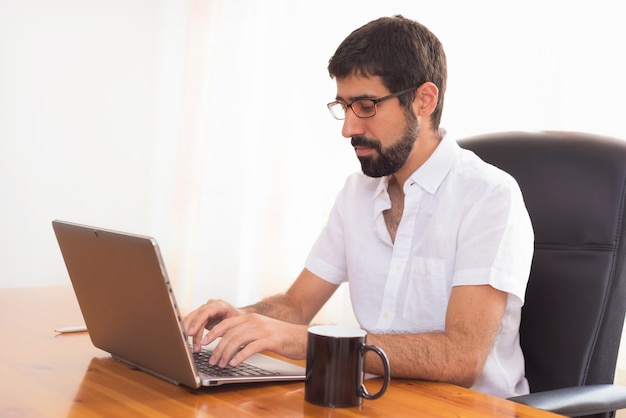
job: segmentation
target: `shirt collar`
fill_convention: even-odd
[[[411,175],[404,185],[405,189],[415,184],[417,184],[429,193],[434,194],[443,181],[454,164],[459,147],[455,141],[447,136],[445,130],[441,129],[442,140],[428,160]],[[374,200],[384,192],[386,192],[390,176],[386,176],[379,179],[377,187],[373,196]]]
[[[454,165],[459,148],[458,144],[452,139],[447,136],[442,129],[442,140],[428,160],[413,173],[406,182],[405,187],[416,183],[429,193],[434,194]]]

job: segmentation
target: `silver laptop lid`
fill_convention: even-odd
[[[194,387],[248,382],[305,380],[305,368],[285,361],[259,354],[252,355],[245,363],[272,373],[266,374],[240,376],[208,375],[198,372],[185,334],[184,327],[157,243],[150,237],[93,227],[55,220],[52,224],[91,339],[95,346],[108,352],[116,358],[173,383]]]
[[[92,341],[94,345],[118,358],[171,381],[193,387],[200,386],[184,331],[184,327],[156,241],[149,237],[118,232],[55,220],[53,226],[75,293]]]

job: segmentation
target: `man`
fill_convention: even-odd
[[[337,198],[327,224],[313,248],[299,277],[285,293],[270,297],[254,305],[238,309],[221,300],[211,300],[185,318],[187,332],[194,340],[194,351],[222,336],[210,362],[221,366],[236,365],[255,352],[270,350],[298,360],[306,357],[307,325],[342,282],[349,282],[354,313],[362,328],[368,330],[368,343],[382,347],[389,357],[393,377],[445,381],[504,397],[528,393],[523,356],[519,344],[520,315],[533,251],[533,230],[519,189],[513,178],[462,149],[439,128],[447,75],[445,54],[439,40],[423,25],[400,16],[375,20],[348,35],[329,62],[329,72],[337,84],[337,99],[328,105],[333,117],[344,120],[342,134],[350,139],[363,170],[349,177]],[[381,372],[376,362],[367,363],[369,373]]]

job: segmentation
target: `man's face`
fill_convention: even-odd
[[[419,127],[416,116],[413,112],[402,107],[396,97],[376,105],[376,114],[370,118],[358,118],[351,109],[347,109],[342,132],[343,137],[349,138],[359,160],[364,174],[373,177],[380,177],[390,175],[398,171],[407,161],[419,132]],[[382,83],[379,77],[366,78],[362,77],[352,76],[337,80],[337,100],[347,104],[359,99],[375,99],[386,96],[390,93]]]

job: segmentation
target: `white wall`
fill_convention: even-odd
[[[186,3],[143,1],[0,1],[0,188],[3,204],[0,208],[0,257],[3,269],[0,286],[31,286],[69,283],[49,224],[52,219],[59,218],[137,231],[159,231],[158,225],[168,221],[168,192],[174,176],[165,141],[159,141],[159,137],[167,136],[174,144],[179,131],[181,90],[189,9]]]

